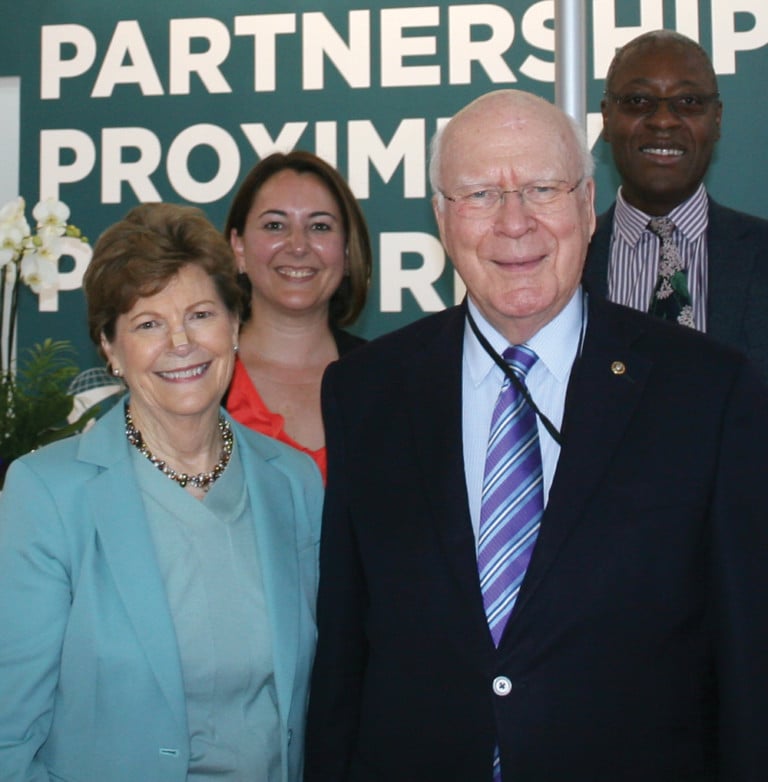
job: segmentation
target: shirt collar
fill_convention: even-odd
[[[702,182],[691,197],[674,208],[668,215],[674,223],[677,230],[689,241],[695,240],[706,230],[708,223],[708,199],[705,187]],[[652,216],[630,205],[624,198],[620,187],[617,194],[614,221],[615,230],[628,245],[636,246],[647,227],[648,223]]]
[[[565,382],[579,350],[586,314],[584,306],[584,295],[579,287],[561,312],[534,335],[525,344],[535,351],[540,361],[551,375],[559,382]],[[464,356],[472,383],[477,387],[483,382],[496,365],[493,359],[482,346],[467,321],[465,326],[464,341]],[[483,316],[478,308],[468,295],[466,304],[480,331],[497,353],[501,354],[510,344]]]

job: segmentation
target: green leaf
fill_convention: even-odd
[[[81,431],[87,422],[98,414],[98,408],[93,408],[82,415],[77,422],[71,424],[66,420],[73,408],[74,398],[67,392],[71,382],[79,371],[74,359],[75,351],[69,341],[48,339],[24,351],[20,358],[16,372],[8,371],[0,373],[0,459],[8,462],[45,444]]]

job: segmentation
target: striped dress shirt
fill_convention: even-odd
[[[657,278],[660,249],[660,239],[647,228],[651,216],[629,205],[623,198],[619,188],[616,203],[608,272],[608,294],[610,300],[642,311],[648,311]],[[708,201],[705,187],[701,184],[694,195],[671,211],[668,215],[675,225],[673,236],[687,272],[689,290],[691,294],[696,330],[706,331],[708,277],[707,272],[708,257],[706,235],[708,220]]]

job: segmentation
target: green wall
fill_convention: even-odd
[[[369,303],[355,330],[372,338],[455,300],[454,276],[437,242],[428,196],[426,145],[438,122],[484,91],[513,86],[554,98],[554,2],[448,3],[371,2],[246,0],[136,0],[119,3],[28,0],[0,30],[0,77],[21,76],[18,188],[31,207],[40,195],[56,195],[72,207],[72,220],[92,239],[139,201],[159,199],[200,204],[217,225],[222,225],[233,189],[254,162],[277,146],[309,148],[334,161],[351,183],[368,217],[374,242],[375,268]],[[724,103],[723,133],[707,183],[713,196],[730,205],[768,218],[765,84],[768,73],[768,4],[763,0],[676,0],[587,0],[589,136],[596,137],[604,71],[616,45],[644,30],[665,26],[696,37],[713,56]],[[41,312],[37,297],[25,290],[20,321],[21,347],[51,335],[75,341],[83,368],[99,363],[87,340],[81,290],[61,291],[49,311]],[[598,210],[612,202],[617,183],[606,146],[596,138]],[[76,281],[81,268],[65,257],[59,269]]]

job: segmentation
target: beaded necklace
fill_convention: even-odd
[[[222,450],[218,462],[210,471],[192,475],[177,472],[164,461],[154,456],[146,445],[140,432],[134,424],[127,402],[125,406],[125,433],[129,443],[134,447],[166,476],[183,487],[190,485],[207,493],[211,486],[221,475],[229,463],[233,447],[233,434],[229,423],[223,416],[219,417],[218,425],[223,441]]]

